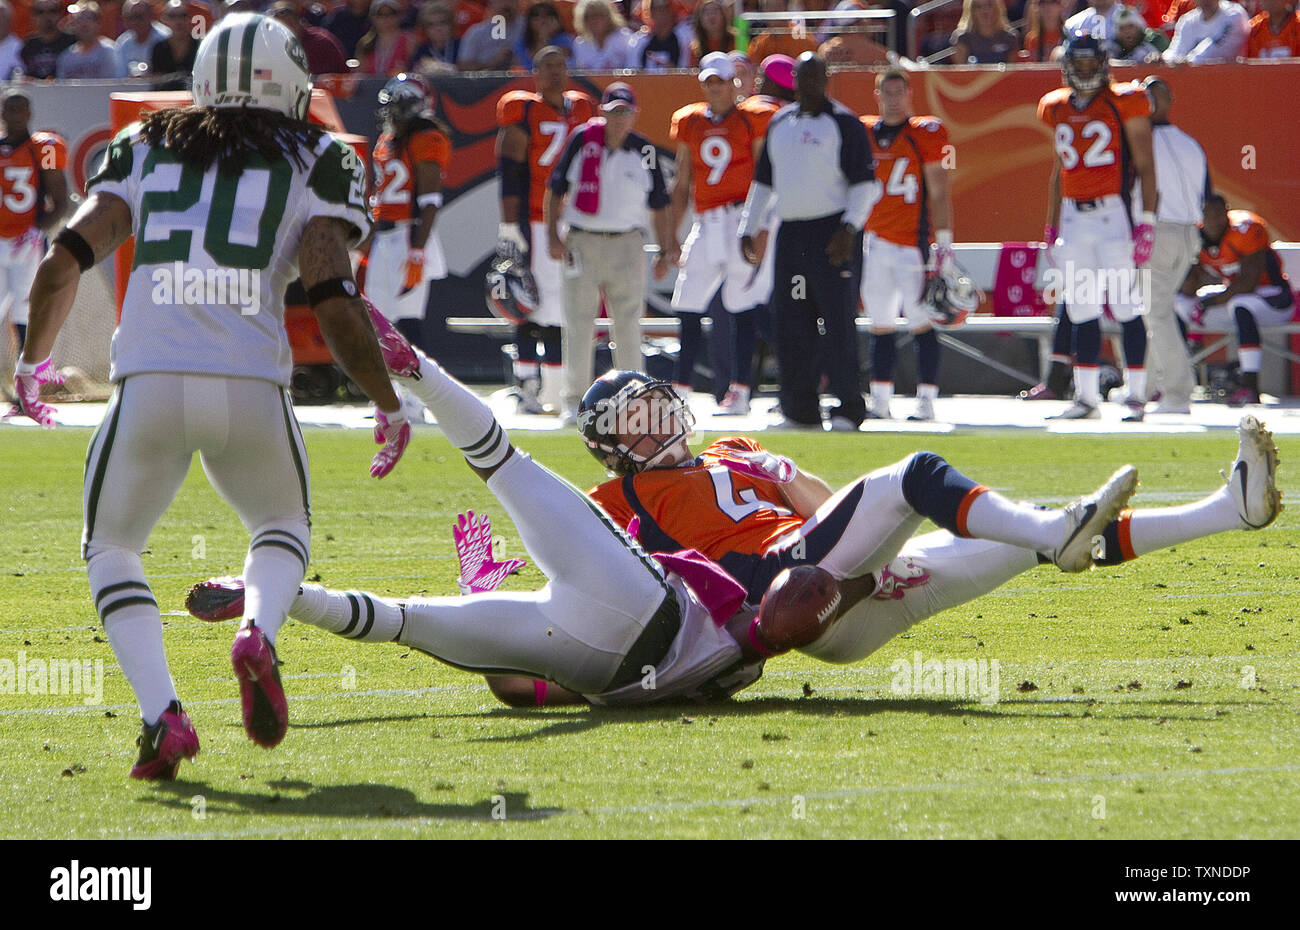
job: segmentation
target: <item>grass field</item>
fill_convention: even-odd
[[[194,580],[239,571],[248,537],[197,468],[153,535],[144,563],[161,607],[174,679],[202,740],[202,752],[174,784],[148,785],[127,780],[139,724],[136,707],[92,609],[80,558],[81,474],[89,430],[4,430],[0,442],[0,658],[103,660],[103,703],[85,706],[81,695],[0,693],[0,837],[1152,837],[1300,837],[1300,549],[1300,505],[1262,533],[1233,532],[1081,576],[1039,567],[991,595],[922,623],[858,666],[833,667],[796,654],[770,661],[764,678],[729,704],[626,710],[510,710],[497,704],[480,680],[397,645],[359,645],[292,622],[279,638],[291,715],[290,733],[276,751],[259,750],[244,735],[229,654],[235,623],[205,624],[175,615]],[[379,483],[364,474],[373,447],[363,432],[310,430],[306,436],[313,472],[313,558],[308,577],[383,594],[454,593],[455,562],[449,526],[463,508],[488,512],[510,551],[512,528],[497,504],[435,429],[420,431],[396,473]],[[1123,460],[1140,467],[1139,507],[1190,501],[1215,488],[1236,450],[1235,432],[1199,436],[1069,437],[1005,431],[927,437],[924,443],[966,472],[1015,497],[1056,505],[1098,484]],[[915,436],[772,434],[763,440],[836,486],[917,448]],[[1001,698],[996,704],[892,693],[891,662],[922,657],[998,660]],[[519,434],[518,445],[584,487],[602,478],[593,460],[570,435]],[[1283,437],[1281,484],[1289,500],[1300,501],[1300,444]],[[507,586],[528,590],[542,581],[531,564]]]

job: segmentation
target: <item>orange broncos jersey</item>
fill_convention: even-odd
[[[1255,283],[1252,289],[1268,286],[1286,286],[1287,281],[1278,256],[1271,246],[1267,226],[1259,216],[1244,210],[1229,210],[1228,215],[1229,225],[1220,243],[1216,247],[1204,242],[1197,258],[1202,267],[1215,273],[1226,282],[1232,282],[1240,272],[1240,261],[1243,256],[1265,251],[1265,265],[1259,281]]]
[[[590,97],[577,91],[566,91],[564,112],[557,110],[535,92],[511,91],[500,98],[497,105],[497,121],[499,128],[519,124],[528,135],[529,192],[528,197],[529,221],[542,222],[545,193],[553,166],[561,153],[571,130],[597,115],[595,102]]]
[[[865,125],[875,163],[876,176],[883,186],[884,194],[869,215],[866,230],[892,243],[921,249],[924,257],[928,257],[933,231],[923,166],[939,162],[944,156],[948,140],[947,128],[935,117],[911,117],[900,127],[889,127],[878,117],[868,116],[860,118]]]
[[[436,129],[426,128],[417,130],[411,134],[400,157],[394,149],[392,133],[380,134],[372,157],[375,181],[375,191],[371,198],[372,217],[377,221],[403,221],[412,219],[417,212],[413,197],[416,164],[432,160],[437,163],[445,176],[450,161],[451,145],[446,135]]]
[[[7,144],[0,145],[0,238],[17,238],[35,226],[40,192],[39,174],[43,170],[64,170],[67,162],[66,142],[54,132],[43,131],[36,133],[15,148]]]
[[[1123,127],[1124,121],[1151,114],[1151,106],[1146,93],[1138,84],[1111,84],[1101,90],[1081,111],[1071,103],[1071,88],[1058,88],[1039,100],[1038,116],[1053,132],[1055,149],[1062,162],[1061,196],[1074,200],[1092,200],[1125,193],[1133,186],[1134,171]]]
[[[688,104],[673,114],[670,132],[671,140],[689,148],[692,156],[694,205],[697,212],[702,212],[729,204],[744,201],[754,174],[753,142],[762,135],[756,131],[758,120],[738,106],[734,107],[719,121],[712,119],[707,102]]]
[[[1282,30],[1276,35],[1271,31],[1268,14],[1261,12],[1250,22],[1250,29],[1244,57],[1251,58],[1300,57],[1300,13],[1293,13],[1285,19]]]
[[[769,123],[777,111],[786,106],[787,102],[775,97],[763,95],[753,95],[741,101],[737,107],[755,119],[754,135],[757,140],[765,136]]]
[[[758,451],[762,448],[749,438],[731,437],[716,441],[701,452],[694,465],[668,469],[653,469],[606,482],[587,493],[620,525],[626,527],[635,515],[640,518],[638,539],[648,552],[670,552],[692,547],[727,568],[736,555],[759,556],[784,535],[799,528],[805,520],[790,510],[775,483],[738,474],[719,464],[720,454],[727,450]]]

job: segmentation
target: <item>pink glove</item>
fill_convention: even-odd
[[[635,540],[638,536],[639,532],[640,520],[639,515],[633,515],[625,530],[628,536]]]
[[[503,562],[493,561],[491,552],[492,540],[490,520],[487,515],[476,516],[473,511],[458,515],[457,523],[453,527],[453,535],[460,565],[460,573],[457,582],[462,594],[491,592],[497,588],[507,576],[516,572],[527,564],[524,559],[509,559]]]
[[[780,484],[790,483],[797,474],[797,467],[789,458],[766,451],[749,452],[734,450],[728,450],[721,455],[719,463],[732,471],[755,479],[771,481]]]
[[[936,245],[933,252],[934,266],[935,272],[940,272],[955,259],[955,250],[950,246]]]
[[[381,478],[391,472],[401,458],[410,439],[411,431],[410,425],[405,415],[400,409],[396,413],[386,414],[376,407],[375,418],[374,441],[384,446],[373,458],[370,470],[371,477]]]
[[[1133,259],[1136,266],[1141,267],[1147,264],[1151,258],[1154,242],[1154,226],[1148,223],[1141,223],[1134,228],[1134,246]]]
[[[1193,326],[1202,327],[1206,313],[1206,308],[1199,299],[1195,303],[1189,315]]]
[[[41,385],[50,384],[62,385],[65,377],[52,365],[51,357],[34,366],[21,361],[15,367],[15,392],[20,410],[44,428],[51,429],[56,425],[54,408],[39,401]]]

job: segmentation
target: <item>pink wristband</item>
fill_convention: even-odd
[[[548,682],[544,680],[535,680],[534,683],[536,705],[540,706],[544,705],[546,696],[548,691]]]
[[[755,616],[750,625],[748,631],[749,642],[758,653],[764,657],[771,657],[779,654],[762,642],[758,630],[759,618]]]

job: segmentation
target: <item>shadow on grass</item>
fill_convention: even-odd
[[[507,743],[586,732],[607,724],[645,722],[679,722],[686,724],[712,717],[733,719],[789,713],[821,717],[866,718],[885,713],[1014,721],[1030,719],[1158,720],[1165,718],[1213,722],[1222,719],[1209,710],[1210,705],[1193,701],[1164,699],[1123,702],[1125,714],[1097,713],[1100,709],[1113,710],[1120,702],[1091,701],[1087,699],[1060,703],[1008,698],[995,704],[922,698],[888,699],[811,696],[804,698],[767,697],[711,704],[665,702],[645,707],[598,707],[548,710],[500,707],[485,712],[446,715],[445,719],[544,721],[545,725],[529,732],[471,738],[468,742]],[[1209,715],[1192,717],[1176,711],[1205,708]],[[1146,714],[1132,709],[1135,704],[1153,710]],[[1218,708],[1231,702],[1211,702]]]
[[[243,792],[216,788],[203,782],[182,780],[158,783],[154,794],[141,797],[138,802],[180,810],[192,811],[194,796],[201,796],[207,813],[248,814],[266,816],[391,819],[422,818],[459,821],[540,820],[566,813],[561,807],[530,808],[527,792],[506,792],[469,804],[422,802],[409,789],[381,784],[316,785],[305,781],[283,779],[267,783],[273,794],[255,791]]]

